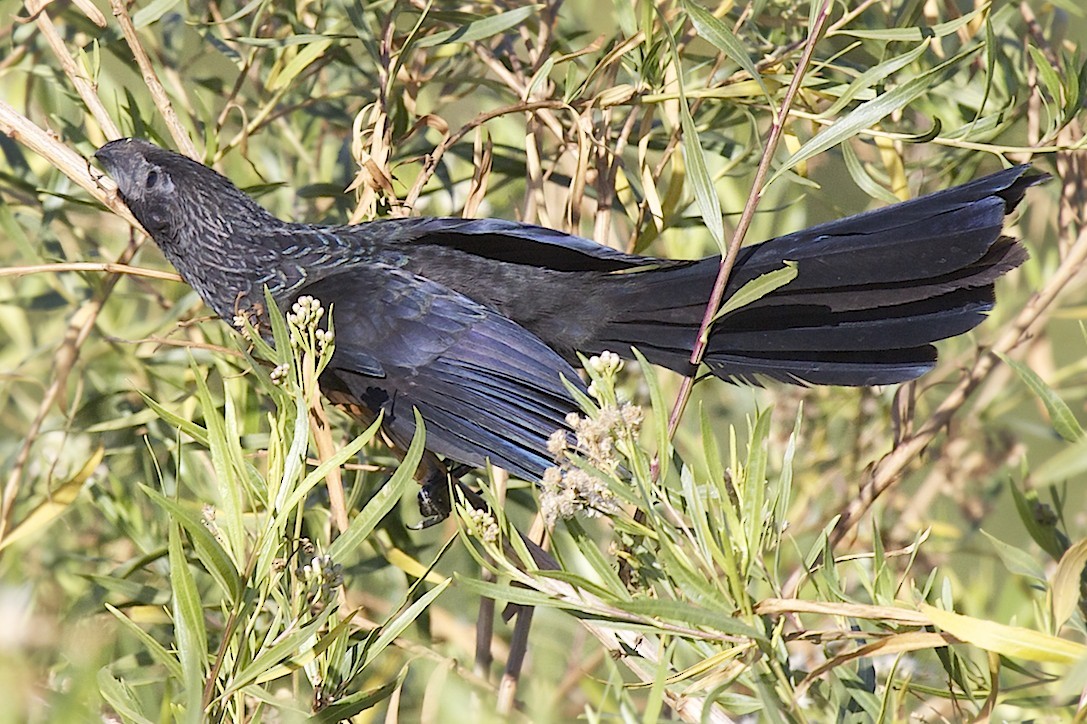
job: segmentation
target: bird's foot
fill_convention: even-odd
[[[423,519],[407,528],[414,530],[423,530],[438,524],[448,518],[452,511],[450,496],[451,485],[456,485],[467,503],[473,507],[486,510],[487,505],[480,495],[461,482],[459,478],[471,471],[472,467],[465,465],[458,465],[441,474],[432,474],[422,483],[417,498],[419,512]]]
[[[449,473],[444,473],[440,475],[431,475],[423,483],[417,495],[418,507],[422,520],[407,527],[414,530],[422,530],[438,524],[445,520],[450,514],[452,509],[449,495],[450,485]]]

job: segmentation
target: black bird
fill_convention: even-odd
[[[106,143],[95,155],[118,185],[120,196],[183,277],[221,318],[260,308],[265,285],[284,310],[303,294],[335,308],[335,354],[320,383],[327,397],[365,421],[384,411],[384,431],[395,446],[406,448],[414,433],[414,407],[426,422],[428,451],[465,465],[482,466],[487,461],[535,482],[552,462],[546,440],[577,407],[559,376],[576,382],[577,353],[595,354],[607,349],[627,358],[633,345],[653,363],[684,372],[719,264],[719,257],[683,262],[626,254],[582,238],[532,225],[491,219],[425,218],[379,220],[354,226],[320,226],[279,220],[211,168],[137,138]],[[1027,258],[1022,245],[1002,235],[1004,217],[1021,201],[1026,189],[1044,178],[1019,165],[957,187],[821,225],[742,249],[726,293],[790,260],[798,264],[798,276],[786,286],[718,320],[710,336],[704,364],[719,378],[749,381],[765,378],[797,383],[858,386],[890,384],[917,378],[935,365],[934,341],[962,334],[980,323],[994,303],[994,281]],[[446,486],[445,471],[431,455],[419,475],[431,493]]]

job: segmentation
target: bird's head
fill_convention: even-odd
[[[187,230],[199,228],[204,235],[229,228],[233,219],[264,220],[270,216],[266,211],[224,177],[201,163],[141,139],[126,138],[109,142],[99,149],[94,155],[117,185],[120,196],[144,227],[160,245],[183,242]]]
[[[182,276],[220,315],[229,318],[239,294],[248,290],[255,279],[263,279],[275,262],[277,231],[284,225],[224,177],[201,163],[143,140],[129,138],[109,142],[95,153],[95,157],[117,184],[119,195]]]
[[[168,151],[141,139],[126,138],[109,142],[96,151],[95,156],[118,186],[119,195],[148,232],[158,240],[171,236],[176,220],[184,217],[179,213],[184,200],[179,195],[179,185],[189,164],[205,171],[209,170],[185,157]],[[189,168],[189,176],[193,175],[193,170]]]

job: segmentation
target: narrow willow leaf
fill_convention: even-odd
[[[1038,76],[1049,97],[1055,102],[1060,102],[1061,98],[1061,80],[1055,68],[1042,51],[1032,45],[1028,45],[1028,50],[1038,72]]]
[[[156,402],[141,391],[136,390],[143,399],[156,414],[162,417],[163,422],[183,432],[197,442],[200,446],[205,448],[209,447],[208,436],[208,430],[168,409],[161,404]]]
[[[1046,581],[1045,573],[1040,563],[1028,552],[1010,545],[1000,540],[983,530],[982,534],[990,541],[1004,565],[1011,573],[1028,577],[1044,585]]]
[[[336,610],[334,606],[329,606],[313,619],[300,626],[293,622],[291,628],[283,632],[256,656],[250,664],[237,674],[226,689],[228,693],[241,689],[256,682],[273,670],[280,676],[287,670],[295,670],[305,664],[297,659],[306,656],[313,648],[313,643],[324,628],[331,613]],[[285,665],[287,669],[274,669],[279,665]]]
[[[176,656],[171,653],[150,634],[145,631],[127,615],[108,603],[104,606],[122,625],[127,631],[137,638],[156,662],[164,667],[170,677],[178,681],[182,680],[183,676],[182,667]]]
[[[977,48],[970,48],[945,62],[917,76],[872,100],[860,105],[833,125],[821,130],[798,151],[788,158],[774,173],[767,186],[794,166],[827,150],[871,127],[892,113],[904,107],[924,93],[931,91],[936,79],[944,70],[957,64],[970,55],[976,52]]]
[[[1087,539],[1083,539],[1070,547],[1061,558],[1054,574],[1051,587],[1052,595],[1052,608],[1054,623],[1054,630],[1058,629],[1073,616],[1078,606],[1080,599],[1083,572],[1087,559]]]
[[[1010,626],[959,614],[921,603],[920,609],[936,626],[959,639],[983,649],[1015,659],[1071,665],[1079,662],[1087,656],[1087,646],[1071,641],[1026,628]]]
[[[847,88],[835,101],[831,106],[821,113],[822,117],[832,118],[836,116],[861,93],[870,89],[875,85],[917,60],[926,52],[930,45],[930,39],[926,38],[911,50],[869,68],[851,82]]]
[[[137,30],[144,28],[156,22],[164,15],[179,4],[180,0],[154,0],[138,10],[131,17],[132,23]]]
[[[313,724],[336,724],[340,722],[350,720],[356,715],[368,709],[372,708],[392,695],[395,690],[401,685],[402,677],[391,681],[379,687],[362,692],[356,692],[339,698],[332,704],[322,709],[307,720]]]
[[[727,248],[724,237],[724,227],[720,203],[708,169],[705,156],[694,121],[689,108],[683,82],[683,69],[674,39],[670,33],[665,33],[671,47],[671,59],[676,70],[682,133],[682,148],[688,176],[691,182],[702,219],[722,255],[726,254]]]
[[[746,283],[734,294],[728,297],[714,316],[714,322],[726,315],[750,304],[764,297],[795,279],[798,273],[798,266],[796,262],[790,261],[784,261],[784,267],[764,274]]]
[[[69,506],[74,502],[86,481],[100,464],[104,456],[104,448],[100,446],[74,476],[51,491],[45,500],[29,512],[0,542],[0,552],[15,543],[34,536],[45,531],[51,523],[68,510]]]
[[[658,618],[685,626],[701,626],[717,633],[768,643],[766,637],[753,628],[735,618],[679,601],[643,599],[628,601],[619,601],[614,603],[615,607],[633,614]]]
[[[1069,407],[1034,371],[1024,364],[1011,359],[1003,354],[997,353],[1001,360],[1012,368],[1019,377],[1044,404],[1054,429],[1062,438],[1069,442],[1075,442],[1084,438],[1084,431]]]
[[[386,648],[412,624],[417,620],[424,610],[446,590],[453,581],[452,576],[423,594],[406,609],[392,620],[383,625],[380,633],[372,645],[367,648],[363,667],[373,662],[374,658]]]
[[[110,671],[110,666],[104,666],[98,671],[97,680],[99,691],[103,698],[117,714],[127,722],[135,722],[139,724],[152,724],[154,720],[145,716],[135,695],[128,685],[122,680],[115,678]]]
[[[481,580],[454,575],[458,586],[458,590],[462,589],[480,596],[511,604],[576,611],[581,615],[592,618],[589,608],[584,602],[568,602],[546,593],[507,584],[486,582]]]
[[[283,511],[290,511],[302,501],[316,485],[325,480],[331,470],[339,467],[360,452],[362,448],[371,442],[376,435],[381,425],[382,417],[380,413],[378,418],[362,433],[347,445],[341,448],[332,456],[324,461],[308,474],[304,480],[287,497],[283,506]]]
[[[681,123],[683,131],[682,143],[683,153],[687,166],[689,177],[693,186],[701,217],[722,255],[728,251],[725,242],[721,207],[709,173],[699,136],[685,98],[680,100],[681,112]]]
[[[1055,560],[1060,559],[1064,551],[1064,544],[1059,538],[1057,531],[1053,525],[1043,524],[1039,519],[1037,512],[1041,504],[1036,490],[1030,489],[1025,491],[1020,489],[1013,481],[1009,481],[1009,485],[1018,514],[1025,528],[1033,540],[1047,553]],[[1077,450],[1084,443],[1080,443],[1076,445]]]
[[[890,204],[899,203],[900,199],[873,179],[869,174],[856,154],[851,144],[845,142],[841,147],[847,169],[855,184],[863,191],[870,196]]]
[[[286,65],[281,71],[271,73],[267,84],[268,90],[273,92],[287,87],[301,73],[314,62],[324,55],[324,54],[332,44],[332,39],[323,39],[309,44],[300,50]]]
[[[632,347],[632,352],[638,361],[643,380],[649,390],[656,441],[656,449],[658,469],[658,479],[666,480],[671,462],[671,444],[668,433],[668,413],[658,375],[656,370],[638,349]]]
[[[174,627],[174,636],[183,674],[185,721],[198,722],[203,720],[201,702],[205,679],[205,668],[208,656],[208,646],[201,599],[188,565],[181,541],[180,526],[175,523],[170,525],[169,542],[169,555],[172,602],[171,608]]]
[[[225,594],[236,603],[241,597],[243,586],[241,577],[233,561],[204,523],[194,513],[177,502],[148,487],[141,485],[141,489],[158,506],[166,512],[171,519],[181,525],[189,535],[196,555],[207,571],[216,581]]]
[[[848,24],[827,34],[828,36],[839,35],[844,35],[858,38],[889,41],[912,41],[917,42],[929,37],[942,38],[958,32],[960,28],[967,26],[982,13],[988,13],[991,3],[985,2],[969,13],[949,21],[928,26],[919,26],[911,28],[883,28],[876,30],[853,27]]]
[[[742,41],[729,29],[727,25],[701,6],[693,2],[685,2],[684,6],[698,34],[716,47],[737,64],[757,82],[768,104],[773,107],[774,101],[761,75],[752,61]]]
[[[424,452],[425,436],[424,422],[419,412],[415,409],[416,430],[412,441],[401,463],[391,478],[352,521],[346,530],[330,546],[327,554],[335,560],[342,561],[366,539],[377,525],[392,508],[414,481],[414,474]]]
[[[538,4],[532,4],[492,16],[480,19],[457,28],[432,35],[417,40],[415,44],[416,48],[425,48],[449,44],[474,42],[496,35],[520,24],[537,12],[542,6]]]
[[[258,673],[252,683],[257,685],[266,683],[289,675],[309,665],[339,641],[343,641],[349,637],[353,614],[349,614],[342,619],[332,630],[325,633],[318,632],[320,637],[311,642],[305,642],[282,663],[268,667]]]
[[[606,559],[600,550],[599,545],[585,530],[576,518],[565,520],[565,526],[585,559],[603,583],[603,588],[578,576],[567,577],[571,574],[562,575],[562,580],[577,587],[589,590],[603,597],[630,598],[630,594],[615,571],[614,565]],[[555,574],[566,572],[540,572],[550,577]]]

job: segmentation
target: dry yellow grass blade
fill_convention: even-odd
[[[1006,625],[967,616],[921,604],[921,612],[928,616],[936,626],[965,642],[991,652],[1018,659],[1071,665],[1087,658],[1087,646],[1027,628]]]
[[[46,500],[37,506],[0,541],[0,552],[11,545],[41,533],[49,527],[51,523],[66,511],[78,495],[83,485],[103,460],[105,448],[100,446],[74,476],[50,492]]]

